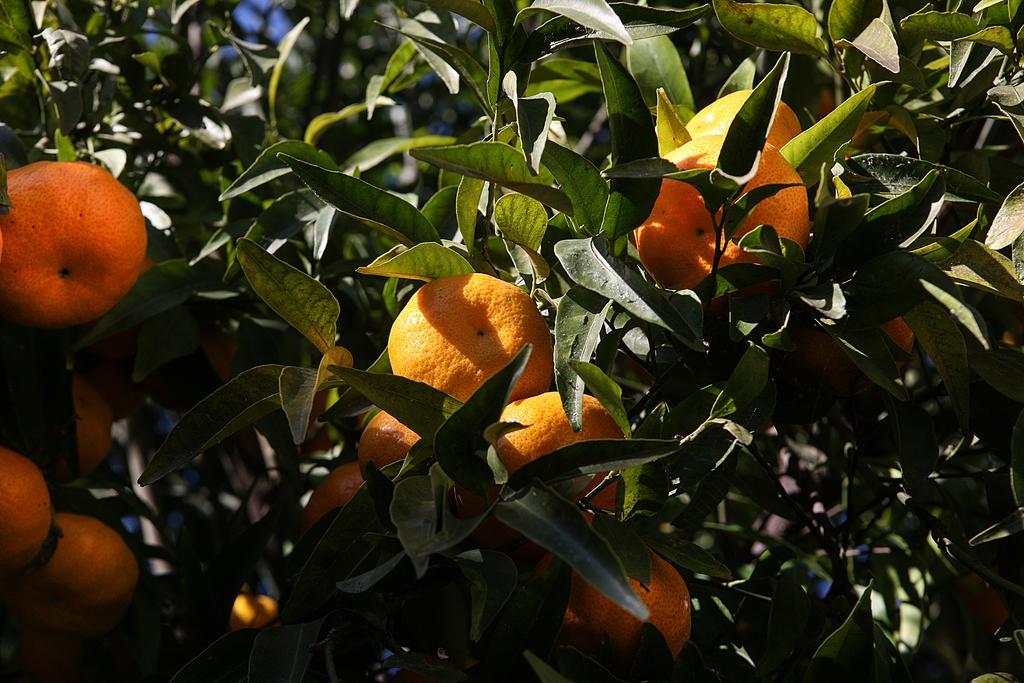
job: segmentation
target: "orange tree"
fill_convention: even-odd
[[[1024,418],[1024,49],[1020,0],[932,4],[907,0],[641,3],[586,0],[436,0],[394,3],[230,0],[0,1],[0,679],[42,681],[977,681],[1012,681],[1024,676]]]

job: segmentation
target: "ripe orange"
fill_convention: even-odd
[[[147,243],[145,222],[136,197],[100,166],[76,162],[37,162],[8,172],[8,189],[13,205],[7,215],[0,215],[0,230],[4,235],[4,253],[0,268],[0,311],[7,320],[30,327],[56,328],[77,325],[96,319],[105,313],[132,287],[142,269]]]
[[[965,605],[974,618],[985,631],[993,633],[999,629],[1006,621],[1010,615],[999,593],[977,574],[971,573],[960,578],[957,582],[957,589],[961,604]]]
[[[18,644],[18,651],[21,664],[29,683],[76,683],[82,680],[82,662],[84,647],[83,639],[76,635],[52,631],[32,629],[22,629]]]
[[[72,396],[76,422],[76,436],[78,456],[78,476],[85,476],[94,470],[107,457],[112,443],[111,432],[113,417],[111,408],[97,389],[76,372],[72,377]],[[60,461],[57,466],[56,475],[58,480],[67,481],[74,478],[65,461]]]
[[[141,386],[132,380],[133,362],[129,359],[112,359],[102,361],[80,372],[81,379],[96,390],[110,408],[113,420],[120,420],[131,416],[140,408],[146,398]]]
[[[39,552],[49,533],[52,517],[50,497],[46,482],[39,468],[29,459],[11,450],[0,447],[0,576],[17,571],[32,561]]]
[[[699,192],[692,186],[681,181],[664,180],[659,196],[648,218],[633,233],[641,262],[662,286],[675,289],[692,288],[711,272],[714,259],[716,235],[712,219]],[[771,225],[779,235],[806,246],[811,228],[807,194],[799,175],[773,146],[764,147],[759,167],[753,179],[746,184],[746,192],[767,184],[795,184],[800,186],[787,188],[760,202],[736,232],[736,239],[761,224]],[[682,170],[715,167],[725,137],[706,136],[692,140],[669,154],[666,158]],[[720,260],[720,266],[757,260],[730,240]]]
[[[797,348],[783,359],[782,368],[799,382],[812,388],[827,384],[836,396],[850,396],[871,386],[857,366],[832,338],[826,333],[802,324],[790,327],[789,332]],[[899,347],[909,354],[915,342],[913,332],[901,318],[895,318],[881,327]]]
[[[587,652],[594,652],[600,648],[603,637],[607,635],[618,666],[622,668],[627,667],[639,644],[644,622],[634,617],[614,603],[574,573],[571,582],[570,597],[559,636],[559,641]],[[650,611],[648,621],[662,633],[673,655],[677,656],[689,638],[691,629],[691,607],[687,584],[672,565],[650,550],[651,572],[649,585],[643,586],[633,578],[629,579],[630,584]]]
[[[256,595],[240,593],[236,598],[233,604],[229,625],[231,631],[247,628],[261,629],[271,625],[277,621],[279,611],[278,602],[268,595]]]
[[[9,610],[24,627],[95,637],[110,631],[122,617],[131,603],[139,575],[139,567],[135,557],[119,533],[92,517],[58,512],[54,520],[63,533],[50,560],[34,572],[13,576],[3,588]]]
[[[692,138],[708,136],[725,136],[729,129],[739,110],[749,97],[753,90],[741,90],[729,94],[715,101],[696,113],[685,127]],[[796,115],[788,105],[780,101],[774,122],[767,136],[767,143],[779,149],[803,131]]]
[[[488,378],[503,367],[529,342],[533,345],[532,355],[512,394],[512,400],[539,394],[549,388],[553,374],[552,341],[547,325],[529,296],[513,285],[487,275],[475,273],[434,280],[420,288],[394,321],[389,338],[388,349],[393,373],[428,384],[464,401]]]
[[[357,455],[361,470],[364,470],[368,463],[373,463],[380,468],[405,458],[411,447],[420,440],[420,436],[386,412],[380,411],[368,422],[360,438]]]
[[[495,448],[510,476],[525,465],[560,448],[583,440],[621,438],[623,433],[597,399],[588,395],[584,395],[582,429],[578,433],[573,431],[565,414],[558,392],[549,392],[510,403],[502,412],[501,421],[522,424],[524,428],[509,432],[498,439]],[[487,518],[474,530],[473,537],[481,547],[507,549],[522,543],[521,535],[495,519]],[[482,514],[487,507],[488,501],[457,486],[452,491],[459,517],[468,518]],[[607,486],[590,501],[596,508],[615,509],[616,486]],[[598,473],[579,493],[580,498],[604,478],[604,473]]]
[[[307,531],[320,519],[330,511],[344,506],[352,499],[362,484],[363,479],[358,462],[348,462],[335,469],[317,486],[306,506],[303,517],[303,532]]]

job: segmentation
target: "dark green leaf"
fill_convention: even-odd
[[[456,563],[469,583],[469,589],[471,601],[471,621],[470,640],[479,642],[484,632],[508,600],[517,585],[517,571],[515,563],[505,553],[484,549],[476,549],[463,552],[455,558]]]
[[[559,496],[543,484],[536,483],[514,496],[501,500],[495,507],[494,514],[497,519],[553,553],[568,564],[579,576],[623,609],[640,619],[646,619],[650,611],[630,586],[620,563],[605,541],[594,531],[573,503]]]
[[[514,489],[524,486],[533,479],[547,480],[572,478],[613,470],[624,469],[660,459],[678,451],[681,446],[679,441],[671,439],[592,439],[571,444],[531,461],[516,471],[509,479],[508,486]]]
[[[816,180],[823,164],[831,164],[853,137],[874,94],[876,88],[872,85],[854,95],[841,104],[833,111],[802,133],[785,144],[780,151],[782,155],[797,171],[806,182],[810,183]]]
[[[237,242],[237,258],[254,292],[273,310],[293,327],[301,333],[324,354],[335,347],[336,326],[340,313],[340,307],[336,298],[325,286],[308,275],[274,257],[254,242],[243,238]]]
[[[590,234],[597,234],[601,226],[609,191],[607,184],[596,167],[588,160],[572,151],[553,142],[549,142],[544,149],[542,164],[553,176],[562,190],[570,199],[574,210],[573,215],[579,228]]]
[[[472,265],[457,252],[434,242],[425,242],[409,247],[398,245],[365,266],[357,268],[357,272],[364,274],[427,281],[457,275],[474,273]]]
[[[714,10],[723,27],[736,38],[758,47],[781,52],[791,52],[823,57],[827,55],[826,47],[820,36],[821,29],[813,14],[800,7],[790,5],[742,3],[731,0],[713,0]]]
[[[842,680],[873,680],[873,622],[871,610],[872,585],[869,585],[860,596],[853,609],[841,626],[824,640],[815,652],[805,677],[805,681],[816,681],[829,679]]]
[[[225,634],[213,642],[175,673],[170,683],[203,683],[237,681],[244,680],[248,672],[249,658],[255,640],[260,632],[254,629],[243,629]]]
[[[304,678],[312,656],[312,645],[317,641],[324,618],[310,622],[262,630],[256,638],[250,659],[248,680],[254,683],[276,683],[282,681],[300,681]]]

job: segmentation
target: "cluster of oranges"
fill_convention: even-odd
[[[633,232],[640,261],[658,283],[668,288],[692,288],[712,272],[716,249],[716,233],[713,219],[697,189],[683,181],[665,180],[649,218]],[[789,106],[780,102],[766,140],[756,172],[744,188],[745,193],[767,185],[790,185],[758,203],[736,231],[735,240],[761,225],[771,225],[780,237],[792,240],[805,250],[811,235],[808,195],[800,176],[778,150],[803,132],[797,116]],[[797,350],[786,360],[785,369],[797,380],[809,387],[827,386],[837,396],[848,396],[868,385],[857,367],[828,334],[805,324],[797,323],[789,328]],[[741,90],[722,97],[697,113],[685,126],[691,140],[665,156],[681,170],[715,169],[728,129],[752,91]],[[900,317],[886,324],[883,329],[898,347],[909,354],[914,342],[913,332]],[[757,260],[734,242],[728,242],[719,258],[719,267]]]
[[[582,430],[572,430],[557,392],[548,391],[553,379],[553,348],[548,326],[532,299],[518,287],[488,275],[476,273],[437,279],[418,289],[392,324],[388,347],[393,373],[429,385],[461,400],[467,399],[484,381],[510,362],[527,343],[534,349],[514,387],[500,421],[522,425],[497,439],[494,447],[510,475],[537,458],[581,440],[623,438],[623,433],[596,398],[584,396]],[[402,459],[421,437],[387,413],[379,412],[367,423],[358,446],[358,460],[338,466],[317,488],[308,502],[304,521],[307,529],[326,513],[349,502],[362,482],[361,470],[371,463],[381,467]],[[639,644],[643,624],[575,575],[560,638],[565,643],[592,650],[607,636],[618,661],[627,662]],[[646,587],[631,579],[632,585],[651,611],[649,621],[663,633],[674,654],[678,654],[690,635],[690,599],[684,580],[671,565],[652,553],[652,579]],[[503,550],[524,561],[537,561],[543,553],[511,529],[490,518],[477,527],[473,537],[480,546]],[[458,515],[470,518],[484,512],[495,495],[477,496],[456,486],[452,498]],[[590,502],[594,508],[615,509],[615,487],[607,487],[598,492]],[[601,473],[580,486],[578,498],[592,492],[605,477]]]
[[[147,241],[144,219],[135,196],[103,168],[85,163],[39,162],[9,171],[7,188],[13,205],[0,217],[0,318],[21,326],[50,329],[82,325],[103,316],[133,286],[143,266]],[[53,511],[47,480],[32,459],[0,446],[0,594],[21,626],[20,658],[31,681],[74,681],[79,679],[84,639],[104,634],[117,625],[132,599],[139,574],[138,562],[120,534],[94,517]],[[78,452],[55,463],[51,474],[59,482],[93,471],[110,452],[113,400],[121,397],[118,391],[106,397],[96,387],[105,384],[76,371],[70,384]]]
[[[120,534],[93,517],[53,511],[47,483],[41,471],[30,459],[0,446],[0,592],[10,612],[21,625],[20,653],[23,666],[31,680],[39,682],[60,681],[68,683],[78,680],[84,639],[101,635],[111,630],[121,619],[132,600],[139,574],[138,562]]]

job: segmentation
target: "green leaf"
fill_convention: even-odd
[[[294,444],[299,445],[305,440],[308,431],[314,400],[318,387],[318,372],[312,369],[290,366],[283,369],[279,378],[279,390],[281,405],[286,417]]]
[[[1019,507],[995,524],[985,529],[970,539],[970,545],[974,546],[989,542],[1006,538],[1024,531],[1024,507]]]
[[[439,135],[420,135],[413,137],[383,138],[374,140],[363,146],[344,161],[340,169],[344,173],[358,175],[378,165],[390,157],[413,149],[443,146],[455,142],[455,137]]]
[[[514,496],[502,500],[495,506],[494,514],[497,519],[551,552],[564,561],[583,579],[623,609],[640,619],[646,619],[650,612],[630,586],[620,563],[605,541],[595,532],[573,503],[559,496],[544,484],[534,483],[530,487]]]
[[[415,44],[409,39],[400,44],[390,56],[383,74],[373,76],[368,80],[364,102],[366,108],[368,120],[372,118],[379,101],[387,98],[380,98],[381,94],[397,80],[407,66],[414,58],[417,52]]]
[[[893,74],[899,74],[901,69],[899,49],[896,39],[888,25],[879,18],[874,18],[861,33],[851,40],[838,40],[837,45],[844,47],[853,47],[880,66]]]
[[[633,41],[620,19],[605,0],[535,0],[530,6],[520,11],[516,18],[517,23],[521,22],[524,17],[537,12],[549,12],[563,16],[582,26],[604,34],[625,45],[631,45]]]
[[[622,401],[622,388],[599,367],[589,362],[573,359],[569,359],[569,366],[582,378],[587,387],[600,402],[627,438],[631,435],[631,425]]]
[[[494,481],[494,476],[486,461],[477,455],[481,451],[486,451],[486,442],[481,435],[486,427],[499,421],[503,409],[508,402],[512,390],[526,366],[533,347],[527,343],[507,365],[489,378],[467,400],[438,430],[434,438],[434,449],[438,462],[450,478],[475,493],[483,494]]]
[[[834,326],[826,326],[825,329],[841,349],[870,380],[900,401],[908,400],[907,390],[902,383],[900,373],[889,350],[886,333],[879,328],[858,329],[841,323]]]
[[[465,245],[470,256],[474,255],[476,248],[475,240],[476,234],[476,225],[480,200],[486,183],[478,178],[463,176],[459,183],[456,196],[456,220]]]
[[[200,347],[200,331],[195,318],[183,307],[179,306],[149,318],[141,324],[135,354],[132,381],[140,382],[157,368],[174,359],[189,355]]]
[[[310,17],[304,17],[283,37],[278,45],[278,58],[272,70],[270,79],[267,87],[269,116],[272,128],[277,129],[277,99],[280,82],[289,56],[296,42],[310,20]]]
[[[1024,354],[1014,349],[995,348],[989,351],[970,351],[969,356],[970,367],[978,373],[984,381],[1001,393],[1019,403],[1024,403]]]
[[[725,29],[736,38],[755,46],[774,51],[794,53],[825,57],[828,53],[820,35],[821,29],[813,15],[804,8],[790,5],[742,3],[731,0],[713,0],[712,4],[717,17]]]
[[[426,5],[439,9],[459,14],[491,34],[495,32],[496,26],[493,18],[485,6],[477,0],[425,0]]]
[[[284,365],[261,365],[239,373],[189,410],[174,427],[139,478],[139,484],[146,487],[185,465],[201,453],[279,407],[278,380]]]
[[[1001,197],[978,180],[960,171],[938,164],[901,155],[873,153],[858,155],[847,162],[853,172],[875,179],[881,186],[881,191],[897,195],[907,191],[917,184],[932,170],[937,170],[942,174],[946,187],[946,200],[954,200],[983,202],[1002,201]]]
[[[397,531],[398,538],[413,564],[417,577],[422,577],[428,566],[429,557],[420,553],[419,548],[436,535],[438,527],[438,513],[431,476],[412,476],[401,480],[396,486],[389,513]]]
[[[494,183],[536,199],[549,206],[564,213],[572,214],[573,206],[566,193],[537,181],[541,179],[531,173],[522,154],[511,146],[498,142],[477,142],[472,144],[413,150],[411,156],[440,168]]]
[[[412,20],[402,21],[401,29],[397,31],[412,40],[420,52],[447,84],[452,95],[459,92],[459,76],[465,81],[474,97],[488,116],[492,113],[490,99],[487,95],[487,72],[476,58],[460,48],[446,42],[430,31],[422,23]],[[448,73],[449,68],[454,71]]]
[[[514,489],[524,487],[533,479],[539,479],[544,481],[568,479],[601,473],[611,470],[620,470],[655,461],[677,452],[681,446],[680,441],[672,439],[590,439],[565,446],[524,465],[509,477],[508,487]]]
[[[517,579],[517,569],[513,560],[504,553],[486,549],[475,549],[466,551],[456,556],[455,562],[469,583],[470,603],[470,639],[475,642],[481,639],[485,631],[506,603],[516,587]]]
[[[736,114],[725,137],[718,159],[716,172],[721,174],[738,185],[746,184],[756,174],[768,132],[775,120],[789,68],[790,57],[787,52],[781,56],[774,66],[746,99]]]
[[[357,272],[370,275],[420,280],[428,282],[435,279],[457,275],[474,273],[473,267],[465,258],[455,251],[434,242],[426,242],[410,247],[398,245],[376,259],[366,266],[357,268]]]
[[[970,433],[969,411],[970,403],[970,373],[965,342],[961,333],[948,311],[933,302],[923,302],[904,315],[904,319],[913,331],[917,341],[932,359],[943,380],[959,422],[965,433]]]
[[[815,124],[791,140],[780,150],[782,155],[797,171],[807,184],[817,180],[822,164],[831,164],[852,138],[874,94],[876,87],[871,85],[845,101],[834,110]]]
[[[609,191],[608,185],[597,168],[588,160],[580,155],[552,141],[545,146],[542,164],[552,175],[562,190],[570,199],[573,207],[573,215],[579,228],[589,234],[597,234],[601,226]]]
[[[783,665],[786,660],[802,643],[803,635],[811,610],[811,603],[803,587],[790,577],[784,575],[779,578],[772,596],[771,607],[769,615],[767,644],[764,655],[758,662],[758,667],[765,671],[772,671]]]
[[[997,49],[1004,54],[1011,54],[1014,50],[1014,41],[1013,36],[1008,28],[1004,26],[989,26],[962,38],[958,41],[977,43],[989,47]]]
[[[675,105],[671,102],[663,89],[657,88],[656,130],[658,141],[659,155],[663,157],[675,149],[689,142],[691,138],[686,128],[685,122],[681,118]]]
[[[298,681],[304,678],[313,655],[313,645],[317,641],[325,618],[321,618],[314,621],[291,625],[284,625],[260,631],[255,640],[249,662],[249,671],[247,680],[253,683],[269,683],[281,681]]]
[[[1024,507],[1024,410],[1018,417],[1013,429],[1011,444],[1010,477],[1011,490],[1014,502],[1019,507]]]
[[[527,97],[518,96],[517,76],[513,70],[506,74],[503,83],[504,91],[512,103],[515,113],[518,133],[528,168],[533,175],[539,172],[542,157],[555,111],[555,98],[551,93],[543,92]]]
[[[891,419],[905,488],[911,495],[924,497],[927,493],[927,480],[936,467],[940,452],[932,419],[924,408],[913,403],[889,400],[887,404],[891,413]]]
[[[699,301],[691,291],[677,294],[678,307],[669,302],[657,288],[646,280],[636,271],[608,254],[606,243],[596,238],[559,241],[555,247],[555,252],[570,278],[579,285],[615,302],[643,321],[662,327],[679,335],[682,340],[694,343],[701,337],[702,311]]]
[[[627,577],[634,579],[645,586],[650,584],[651,559],[650,553],[639,535],[629,526],[619,521],[612,515],[599,514],[594,516],[591,523],[594,530],[603,538],[618,557],[626,572]]]
[[[260,631],[252,628],[229,632],[218,638],[178,670],[171,679],[171,683],[205,683],[212,681],[243,680],[247,675],[250,654],[254,642]]]
[[[408,246],[421,242],[440,242],[439,237],[435,228],[416,208],[399,198],[366,182],[322,165],[316,164],[282,153],[280,157],[320,199],[344,213]]]
[[[882,0],[834,0],[829,9],[827,21],[829,35],[834,42],[843,39],[851,40],[860,34],[870,22],[881,14],[882,8]]]
[[[574,683],[573,681],[560,673],[531,651],[523,651],[523,655],[541,683]]]
[[[672,563],[689,571],[698,574],[702,574],[722,580],[731,580],[733,576],[729,568],[706,550],[697,544],[682,540],[675,536],[668,536],[660,534],[650,534],[644,538],[653,549]]]
[[[268,147],[261,152],[254,163],[248,168],[219,196],[218,201],[225,201],[239,196],[290,172],[288,165],[277,154],[284,154],[318,164],[326,168],[336,168],[330,156],[307,143],[291,140],[284,140]]]
[[[764,349],[754,344],[750,344],[736,366],[723,391],[716,400],[711,410],[709,417],[713,419],[730,415],[736,412],[742,412],[762,394],[769,382],[769,357]]]
[[[595,42],[594,47],[600,72],[608,114],[612,148],[611,158],[613,165],[658,155],[657,137],[649,113],[636,83],[620,62],[612,57],[604,43]],[[627,234],[647,219],[660,191],[661,180],[652,179],[616,179],[611,182],[611,190],[602,221],[602,231],[611,241]]]
[[[494,221],[504,238],[538,252],[548,225],[548,217],[543,205],[539,201],[520,194],[505,194],[498,199],[494,207]]]
[[[970,35],[980,30],[978,24],[967,14],[960,12],[924,11],[914,13],[901,20],[900,24],[901,32],[907,40],[917,40],[926,39],[936,41],[950,41]]]
[[[563,408],[574,431],[582,429],[582,413],[583,379],[572,368],[573,361],[589,361],[597,347],[601,330],[611,307],[611,301],[586,289],[574,285],[558,302],[555,321],[554,361],[556,386],[562,399]]]
[[[874,624],[871,611],[871,596],[873,586],[869,584],[857,601],[851,612],[841,626],[824,640],[815,652],[805,677],[805,681],[817,681],[829,679],[846,680],[875,680],[873,676],[874,649],[873,630]]]
[[[955,281],[1015,302],[1024,301],[1024,289],[1017,277],[1011,260],[990,248],[972,239],[966,239],[948,258],[938,263],[939,267]]]
[[[628,69],[635,79],[647,106],[652,108],[658,104],[658,88],[663,89],[670,101],[683,105],[692,111],[695,107],[687,76],[678,51],[668,36],[663,35],[636,41],[625,50],[625,61]]]
[[[213,278],[199,269],[191,268],[183,258],[162,262],[140,275],[132,289],[122,297],[120,301],[97,322],[74,345],[74,350],[81,350],[106,337],[128,329],[154,316],[178,306],[186,301],[195,293],[220,289],[222,285],[218,278]]]
[[[1011,245],[1024,231],[1024,182],[1007,195],[991,224],[986,235],[985,244],[993,249],[999,250]]]
[[[336,366],[332,366],[329,371],[362,394],[373,403],[424,438],[431,438],[444,422],[462,406],[459,401],[428,385],[398,376]]]

